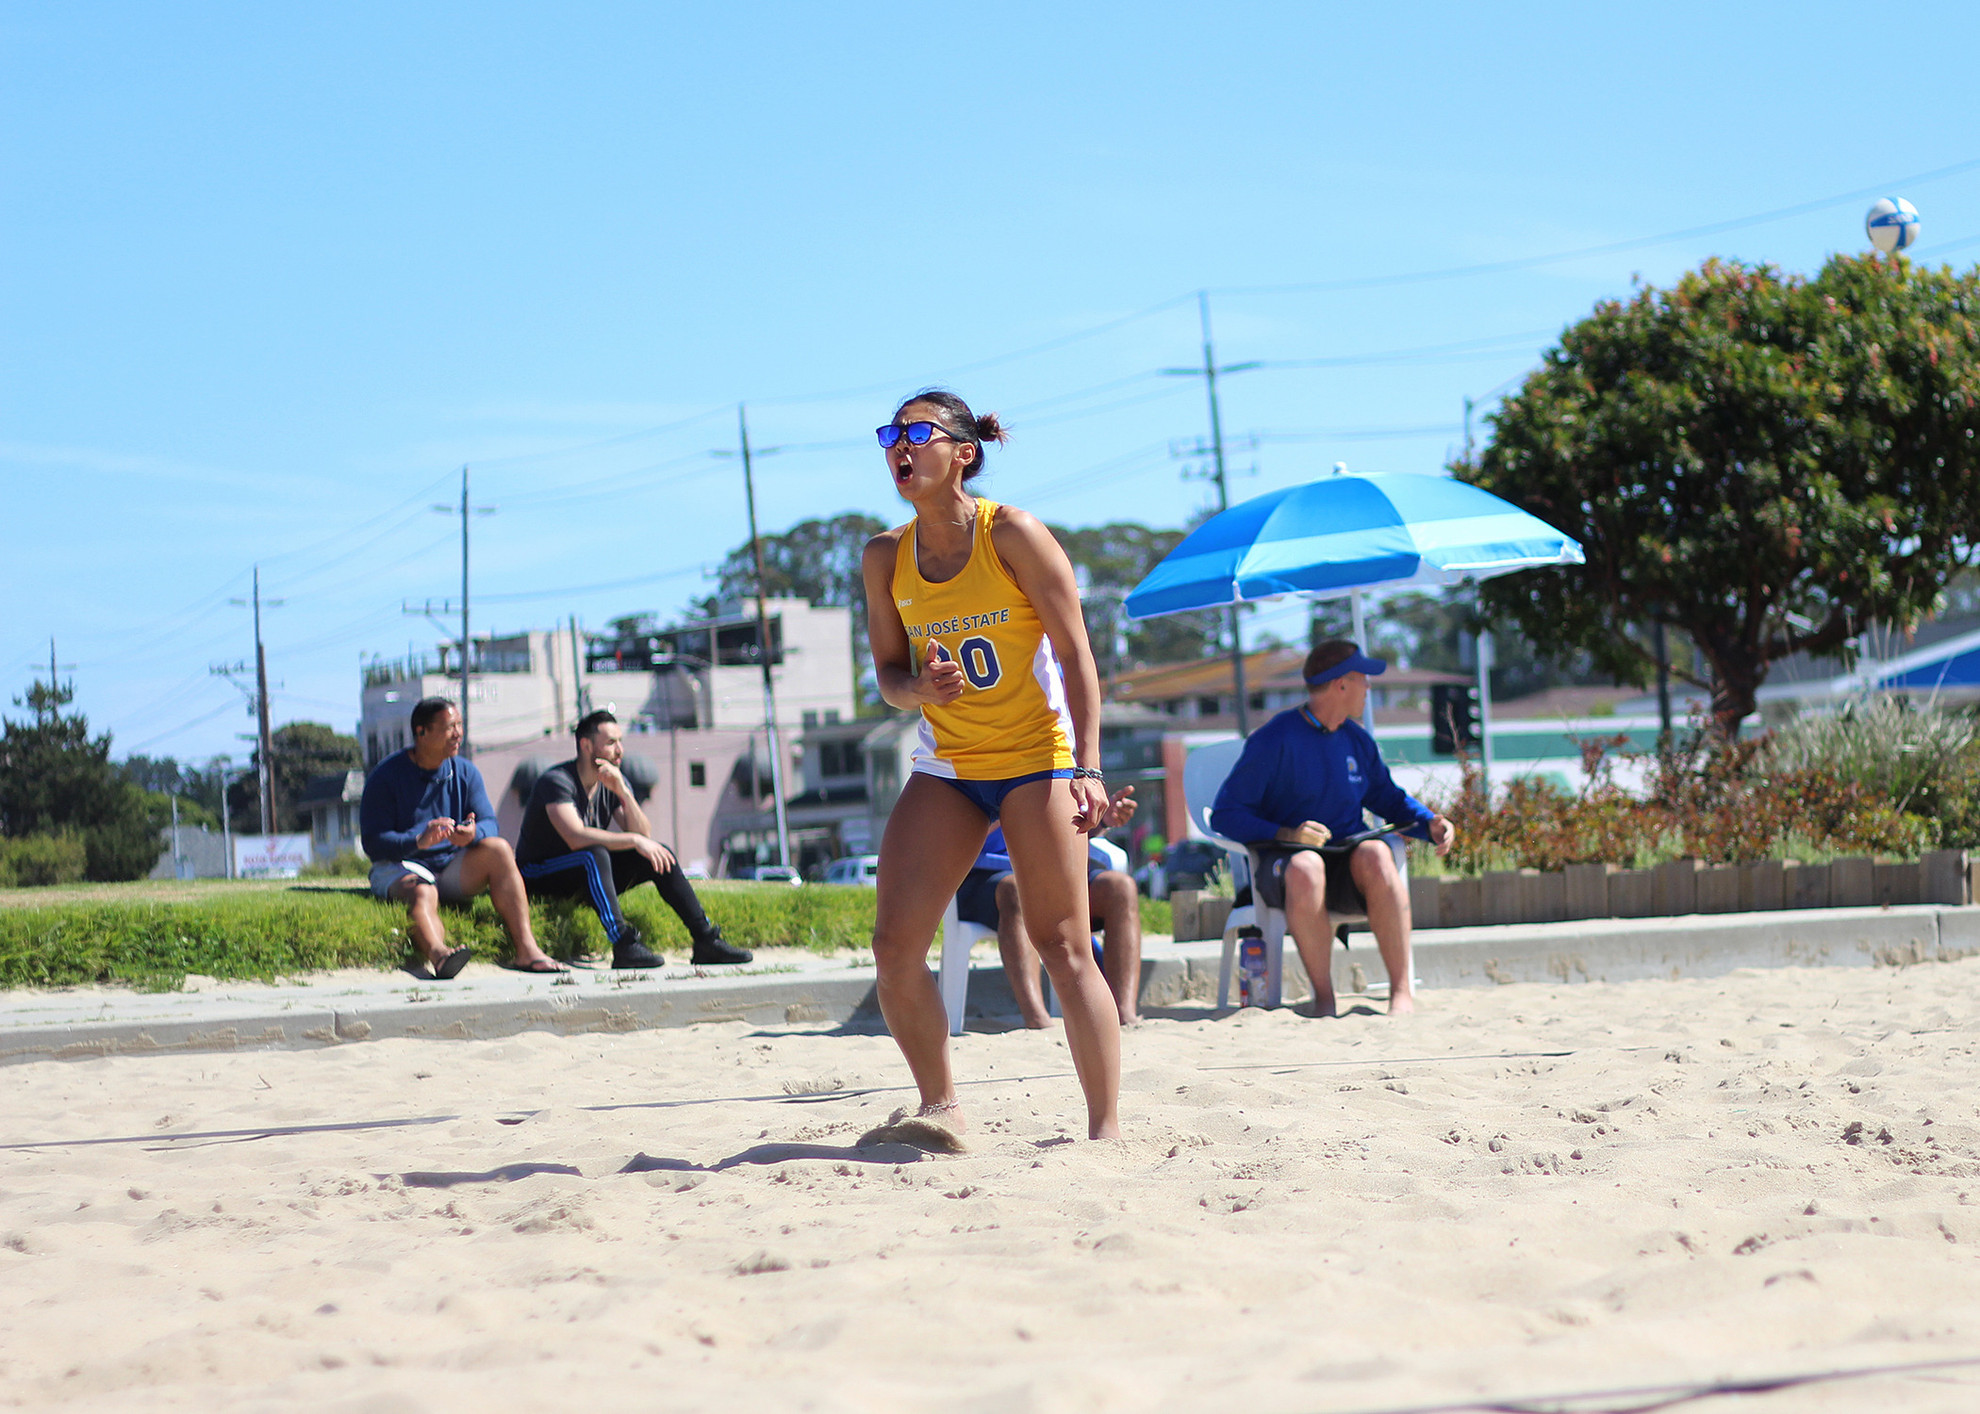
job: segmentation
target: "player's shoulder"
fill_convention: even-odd
[[[1063,551],[1047,526],[1028,511],[1003,503],[995,503],[991,522],[990,537],[999,557],[1008,565],[1035,565],[1049,562],[1038,557],[1063,556]]]
[[[992,535],[999,537],[1010,536],[1029,537],[1041,535],[1049,537],[1049,532],[1042,521],[1024,509],[1003,502],[993,502],[991,525]]]

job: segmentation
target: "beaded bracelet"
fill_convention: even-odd
[[[1073,779],[1090,779],[1104,783],[1105,778],[1102,769],[1080,766],[1075,766],[1072,771]]]

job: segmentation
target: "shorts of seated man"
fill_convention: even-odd
[[[971,869],[956,894],[958,916],[963,921],[994,929],[999,925],[997,889],[1002,880],[1011,876],[1010,871],[995,871],[987,869]],[[1106,867],[1089,861],[1088,883]],[[1089,919],[1089,928],[1096,931],[1101,928],[1103,920],[1096,915]]]
[[[381,900],[390,899],[393,888],[407,878],[435,884],[441,902],[449,904],[464,903],[468,897],[463,890],[461,880],[463,853],[457,853],[438,874],[412,861],[388,861],[374,864],[369,873],[370,886],[374,896]]]
[[[1269,907],[1282,910],[1285,906],[1284,870],[1297,854],[1315,852],[1301,847],[1266,842],[1251,847],[1257,866],[1253,886],[1257,900]],[[1326,875],[1326,906],[1330,914],[1366,914],[1365,900],[1352,879],[1349,852],[1321,853]]]

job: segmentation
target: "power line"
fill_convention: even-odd
[[[1612,254],[1716,234],[1807,214],[1851,201],[1880,196],[1893,189],[1935,181],[1980,167],[1980,157],[1922,173],[1906,176],[1831,196],[1751,215],[1655,235],[1624,240],[1543,255],[1432,270],[1303,283],[1219,288],[1210,292],[1226,295],[1249,295],[1322,292],[1390,286],[1515,271],[1599,255]]]
[[[1555,327],[1450,343],[1382,352],[1294,359],[1270,359],[1261,361],[1259,366],[1268,369],[1293,369],[1368,366],[1397,363],[1429,362],[1482,356],[1491,357],[1517,351],[1537,340],[1555,337],[1559,332]]]
[[[708,561],[696,563],[650,574],[614,581],[584,585],[562,586],[530,591],[503,593],[483,593],[477,597],[482,603],[521,602],[557,598],[636,587],[702,572],[708,568]]]
[[[228,702],[215,709],[136,744],[125,748],[125,755],[143,751],[194,727],[201,725],[237,707],[236,703]]]
[[[551,460],[581,452],[616,446],[692,426],[726,410],[727,405],[723,404],[691,415],[680,420],[583,444],[536,453],[517,454],[506,457],[485,457],[476,459],[475,464],[484,468],[515,465]]]

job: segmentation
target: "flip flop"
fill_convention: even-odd
[[[550,958],[546,957],[526,965],[509,962],[498,964],[507,970],[540,975],[562,974],[571,971],[569,967]]]
[[[464,945],[450,951],[434,969],[434,975],[439,980],[451,980],[459,974],[471,958],[471,948]]]

